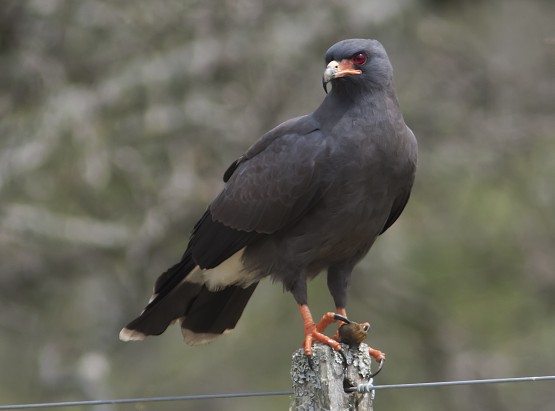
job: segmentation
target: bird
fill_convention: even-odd
[[[300,312],[304,330],[303,350],[307,356],[312,355],[312,343],[317,341],[340,350],[338,339],[326,336],[323,332],[326,326],[346,316],[347,296],[353,270],[380,236],[398,219],[409,199],[415,178],[417,159],[417,142],[414,134],[404,121],[395,92],[392,66],[383,45],[375,39],[345,39],[331,46],[325,54],[325,67],[322,82],[326,94],[319,107],[311,113],[285,121],[266,133],[230,165],[223,175],[224,186],[194,226],[182,258],[155,280],[153,295],[141,314],[122,329],[119,336],[122,341],[143,340],[146,336],[162,334],[171,323],[179,322],[185,343],[192,345],[207,343],[234,329],[259,282],[267,277],[283,284],[284,290],[292,294]],[[323,271],[327,271],[327,285],[336,309],[327,313],[316,323],[308,306],[307,282]],[[372,355],[381,360],[383,354],[376,349]]]

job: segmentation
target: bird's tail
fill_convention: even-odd
[[[186,281],[187,277],[198,269],[189,252],[186,252],[181,261],[159,276],[156,282],[153,295],[149,303],[141,314],[122,329],[119,336],[122,341],[141,340],[150,335],[158,335],[164,332],[169,325],[176,321],[180,321],[185,341],[189,344],[200,344],[208,342],[220,335],[233,329],[238,321],[257,284],[256,282],[245,288],[237,285],[231,285],[213,292],[200,282]]]

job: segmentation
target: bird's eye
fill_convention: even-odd
[[[356,53],[352,58],[352,62],[356,65],[363,65],[367,60],[367,56],[363,53]]]

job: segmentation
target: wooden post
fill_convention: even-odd
[[[344,386],[356,386],[362,383],[369,383],[371,358],[368,352],[368,346],[363,343],[357,348],[349,349],[348,345],[342,344],[347,363],[341,354],[335,351],[329,346],[316,343],[313,346],[313,355],[310,361],[301,348],[293,354],[291,373],[294,393],[294,397],[290,407],[290,411],[315,411],[319,410],[342,411],[372,411],[373,392],[364,394],[354,393],[347,394],[344,390]]]

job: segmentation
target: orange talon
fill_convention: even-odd
[[[313,320],[311,313],[307,305],[299,305],[299,310],[303,319],[305,339],[303,344],[305,355],[310,356],[312,355],[312,344],[314,340],[318,341],[331,347],[338,352],[341,348],[341,344],[322,333],[328,325],[335,321],[333,318],[334,313],[328,313],[323,316],[321,321],[316,325]]]
[[[312,348],[311,350],[313,339],[313,335],[311,334],[307,334],[305,333],[304,347],[305,355],[310,356],[312,355]]]
[[[303,344],[304,351],[307,356],[312,356],[312,345],[314,340],[327,345],[338,351],[341,350],[340,338],[338,332],[331,338],[323,334],[326,328],[331,324],[335,322],[342,323],[342,320],[337,320],[334,312],[329,312],[323,315],[320,321],[316,325],[314,322],[310,311],[307,305],[301,304],[299,308],[303,321],[305,338]],[[382,351],[369,347],[368,350],[370,356],[371,356],[378,362],[385,360],[386,356]],[[367,331],[370,326],[369,323],[362,323],[357,325],[362,327],[363,337],[365,337]],[[345,309],[338,308],[336,313],[346,318],[347,318]]]
[[[335,313],[331,312],[328,312],[322,316],[322,318],[316,326],[316,330],[320,333],[323,333],[328,326],[336,321],[334,317]]]
[[[368,351],[370,356],[374,358],[378,363],[386,359],[386,355],[382,351],[368,347]]]

